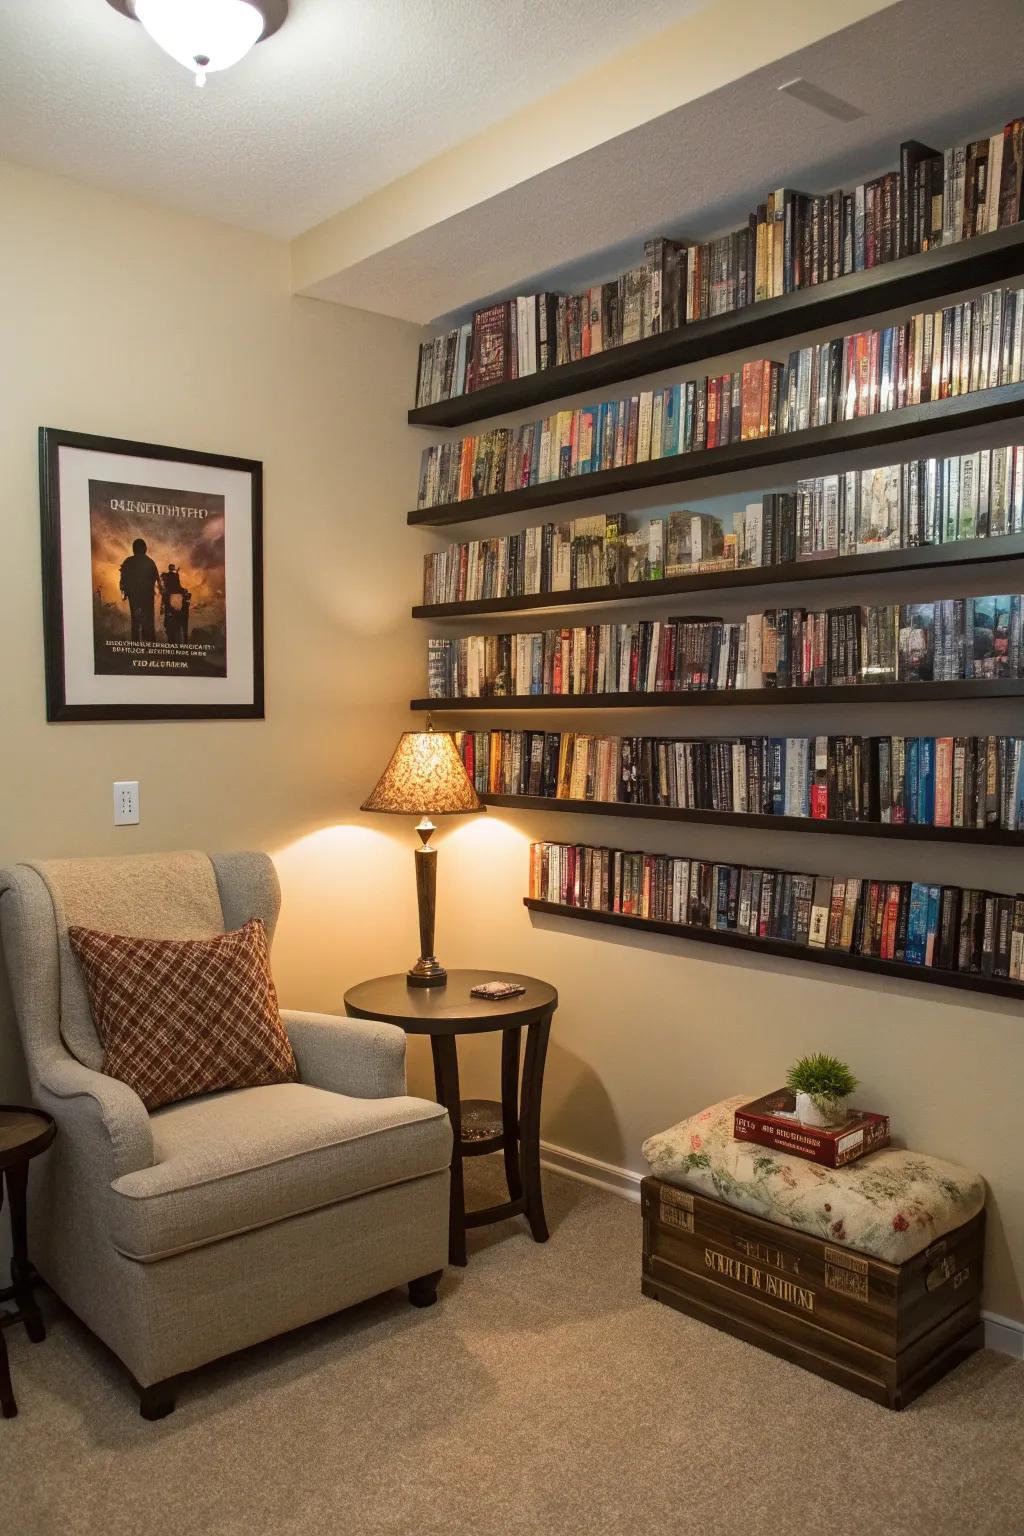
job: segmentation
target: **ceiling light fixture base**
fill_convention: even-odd
[[[287,18],[290,0],[247,0],[264,17],[264,26],[258,41],[263,41],[278,31]],[[135,11],[134,0],[107,0],[107,3],[120,13],[130,19],[138,20]]]

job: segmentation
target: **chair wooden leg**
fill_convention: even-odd
[[[147,1421],[157,1421],[172,1414],[176,1406],[177,1384],[172,1378],[140,1389],[140,1416]]]
[[[410,1281],[408,1287],[409,1301],[413,1306],[422,1308],[434,1305],[438,1299],[437,1290],[443,1271],[439,1270]]]
[[[16,1416],[18,1411],[14,1396],[7,1351],[2,1328],[0,1326],[0,1409],[4,1418],[12,1418]]]

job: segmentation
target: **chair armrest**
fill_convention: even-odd
[[[301,1081],[316,1087],[356,1097],[377,1098],[404,1096],[406,1092],[405,1057],[405,1035],[401,1029],[390,1024],[331,1015],[282,1010],[281,1019],[294,1051]]]
[[[61,1136],[79,1148],[82,1155],[108,1183],[121,1176],[153,1165],[154,1151],[149,1115],[141,1099],[126,1083],[86,1067],[70,1057],[49,1059],[39,1077],[36,1093],[38,1104],[56,1119]]]

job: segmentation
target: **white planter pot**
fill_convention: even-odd
[[[804,1092],[796,1092],[796,1113],[799,1120],[806,1125],[822,1128],[826,1128],[843,1123],[846,1116],[846,1108],[842,1101],[838,1101],[834,1111],[826,1112],[820,1106],[810,1095]]]

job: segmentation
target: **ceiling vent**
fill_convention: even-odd
[[[866,112],[862,109],[805,79],[800,77],[778,86],[778,90],[804,103],[829,117],[842,122],[848,122],[867,116]]]

